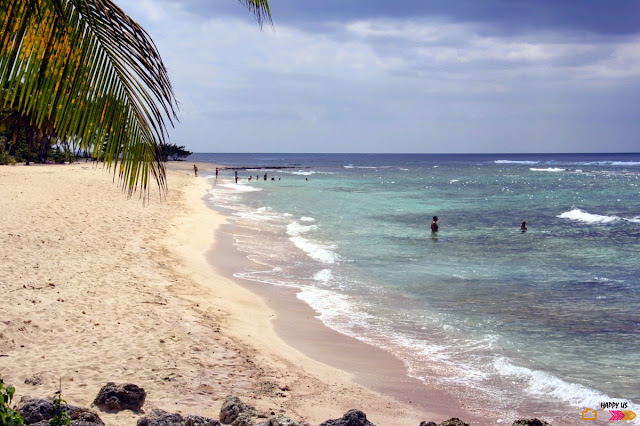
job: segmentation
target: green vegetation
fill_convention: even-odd
[[[150,176],[162,189],[166,189],[165,174],[161,145],[168,139],[166,119],[171,126],[176,118],[177,103],[167,71],[158,51],[149,35],[121,9],[109,0],[0,0],[0,107],[6,114],[0,119],[12,121],[12,128],[22,132],[27,144],[26,162],[42,160],[53,146],[70,146],[72,151],[86,151],[92,158],[101,159],[118,177],[130,194],[140,188],[148,192]],[[271,16],[267,0],[239,0],[253,12],[259,23]],[[32,158],[33,150],[38,148],[38,157]],[[16,144],[14,137],[9,145]]]
[[[67,404],[65,400],[62,399],[61,394],[61,384],[59,390],[55,392],[53,402],[55,409],[55,414],[49,421],[49,425],[54,426],[62,426],[71,424],[71,419],[68,413],[61,406],[61,404]]]
[[[1,375],[0,377],[0,426],[22,426],[24,423],[23,417],[10,406],[16,389],[12,386],[5,387]]]
[[[184,149],[186,146],[178,146],[175,144],[162,144],[162,153],[163,161],[180,161],[192,154],[192,152]]]

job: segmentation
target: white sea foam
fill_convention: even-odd
[[[296,175],[307,176],[315,174],[316,172],[311,170],[307,171],[303,170],[298,170],[300,171],[292,171],[288,172],[289,174]]]
[[[311,217],[308,217],[304,216],[299,219],[299,220],[305,222],[315,222],[315,219]]]
[[[547,372],[532,370],[524,367],[516,366],[503,357],[498,357],[494,363],[494,367],[500,375],[521,380],[524,382],[524,390],[529,393],[536,396],[553,396],[553,397],[577,407],[599,407],[600,402],[611,400],[608,396],[582,385],[573,383],[567,382]]]
[[[539,161],[530,161],[512,160],[495,160],[494,163],[497,164],[539,164]]]
[[[228,182],[230,183],[219,183],[215,186],[240,192],[251,192],[262,191],[262,189],[251,186],[245,183],[237,183],[239,184]]]
[[[640,164],[640,162],[628,162],[619,161],[615,162],[612,162],[611,165],[616,166],[639,166]]]
[[[331,250],[331,247],[324,246],[301,236],[301,234],[305,234],[310,231],[314,230],[318,227],[314,225],[305,226],[295,221],[287,225],[287,234],[291,237],[289,238],[294,244],[294,245],[308,254],[308,256],[322,263],[329,264],[334,264],[339,258],[338,254]]]
[[[608,216],[604,215],[592,214],[584,211],[580,209],[575,209],[563,213],[557,216],[557,217],[581,222],[590,224],[601,223],[609,223],[622,219],[619,217],[614,215]]]
[[[319,319],[326,325],[344,334],[354,336],[348,330],[353,326],[364,326],[373,320],[373,316],[357,309],[349,297],[349,296],[329,290],[312,287],[305,287],[297,295],[298,298],[313,308],[319,315]]]
[[[566,169],[560,168],[531,168],[528,170],[535,171],[554,172],[559,172],[566,171]]]
[[[319,271],[313,276],[314,280],[324,283],[329,283],[332,278],[332,273],[331,269],[323,269]]]
[[[287,225],[287,234],[290,236],[298,236],[301,234],[306,233],[317,228],[316,225],[312,225],[306,226],[294,221]]]
[[[334,252],[327,248],[323,247],[304,238],[299,236],[291,237],[290,236],[290,240],[300,249],[304,251],[312,258],[322,263],[329,264],[334,264],[338,259],[338,255]]]
[[[628,161],[594,161],[592,162],[587,162],[583,164],[588,165],[594,165],[605,166],[609,165],[614,166],[639,166],[640,162]]]

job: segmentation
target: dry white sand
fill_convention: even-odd
[[[217,417],[223,397],[233,393],[259,409],[287,415],[314,424],[340,416],[350,408],[361,408],[372,422],[381,425],[417,425],[422,420],[444,420],[443,415],[431,415],[354,383],[350,374],[313,360],[284,343],[273,329],[274,312],[257,296],[215,271],[205,258],[214,241],[214,232],[226,219],[208,208],[203,199],[208,187],[207,179],[193,177],[192,164],[171,162],[168,173],[169,193],[165,200],[153,195],[146,207],[137,196],[129,199],[101,166],[82,162],[71,165],[2,166],[0,172],[0,373],[6,383],[16,386],[16,400],[26,395],[34,397],[53,396],[61,377],[63,397],[71,404],[89,407],[101,386],[109,382],[138,384],[148,392],[144,409],[161,408],[168,411]],[[98,412],[107,425],[133,425],[140,414],[126,411],[116,414]],[[212,165],[199,164],[201,173]]]

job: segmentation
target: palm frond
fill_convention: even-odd
[[[91,152],[96,157],[103,157],[108,168],[112,168],[130,195],[140,187],[147,191],[150,174],[162,189],[166,189],[165,170],[158,153],[168,137],[165,119],[172,125],[177,118],[175,111],[177,104],[167,72],[155,45],[147,33],[110,0],[0,0],[0,88],[0,102],[3,108],[14,108],[29,117],[33,126],[52,125],[58,137]],[[106,151],[101,152],[106,141]]]
[[[272,22],[270,9],[267,0],[239,0],[242,4],[248,8],[252,12],[261,28],[263,23],[267,19],[270,23]]]
[[[0,107],[17,111],[29,120],[31,126],[43,129],[76,148],[88,151],[95,157],[104,159],[107,167],[112,169],[130,195],[140,187],[148,194],[150,175],[156,181],[162,191],[166,190],[165,168],[160,154],[168,137],[165,119],[172,125],[176,117],[177,102],[166,69],[150,35],[110,0],[0,0]],[[271,14],[267,0],[238,0],[254,13],[260,27],[266,18],[271,22]]]

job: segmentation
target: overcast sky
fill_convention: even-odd
[[[179,122],[171,132],[171,141],[196,152],[396,152],[401,153],[640,152],[640,1],[552,0],[539,1],[499,0],[432,0],[269,0],[274,22],[260,29],[252,14],[235,0],[116,0],[117,4],[145,28],[157,44],[168,70],[180,105]]]

